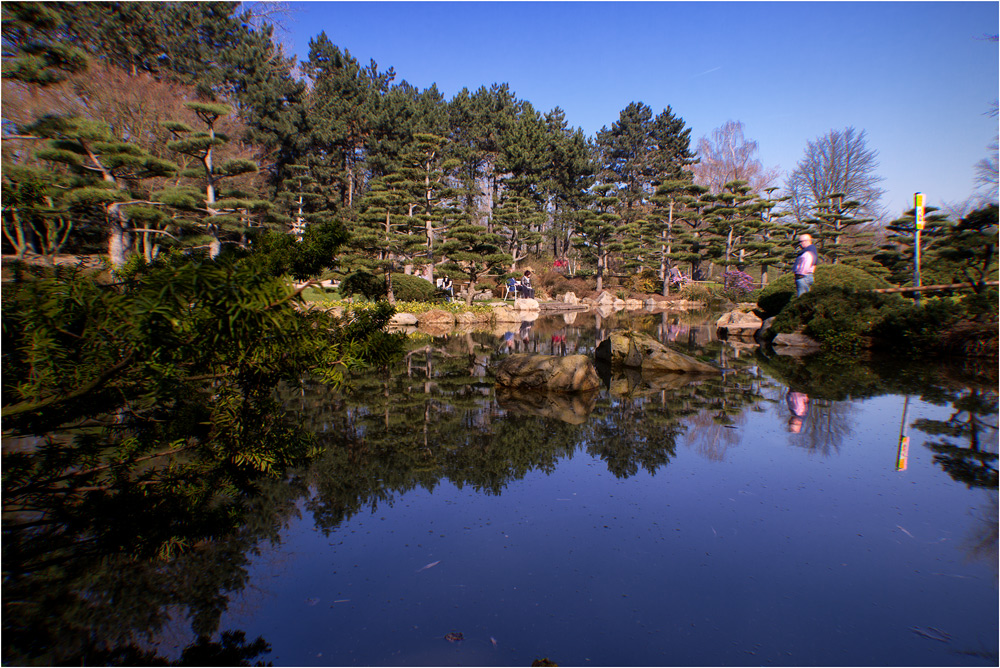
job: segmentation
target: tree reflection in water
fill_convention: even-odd
[[[52,512],[50,489],[21,489],[16,499],[5,494],[15,483],[4,470],[4,663],[166,663],[153,644],[159,632],[178,618],[187,618],[194,644],[178,661],[209,661],[213,651],[231,665],[253,661],[268,649],[264,639],[248,641],[238,631],[219,637],[219,619],[233,593],[246,586],[248,560],[267,542],[277,540],[301,500],[320,530],[329,532],[354,515],[392,504],[413,489],[433,490],[444,481],[494,496],[532,471],[552,472],[561,460],[581,451],[601,461],[614,476],[624,478],[669,467],[682,441],[706,458],[718,460],[738,444],[749,413],[783,405],[788,388],[809,395],[809,408],[794,444],[827,455],[838,452],[852,427],[852,400],[884,394],[920,394],[925,401],[953,407],[948,420],[916,420],[914,427],[934,437],[928,444],[938,464],[959,482],[989,491],[977,531],[966,540],[968,555],[996,559],[997,527],[997,397],[989,382],[978,384],[935,375],[929,369],[902,371],[900,365],[775,357],[722,343],[695,327],[667,323],[658,316],[640,325],[683,342],[682,351],[725,363],[726,372],[692,382],[686,378],[626,372],[606,376],[606,388],[588,395],[559,397],[494,391],[486,366],[502,342],[503,331],[411,337],[408,353],[384,371],[356,376],[349,391],[335,391],[318,384],[279,388],[278,398],[294,423],[315,436],[315,457],[284,480],[244,481],[240,502],[197,507],[141,500],[141,488],[124,486],[116,494],[96,496],[71,514]],[[540,351],[592,352],[596,344],[595,325],[606,331],[623,323],[580,318],[580,323],[536,321],[528,333],[527,345]],[[171,553],[146,554],[148,535],[168,520],[178,549]]]

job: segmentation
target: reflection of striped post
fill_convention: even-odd
[[[906,433],[906,419],[908,408],[909,397],[905,396],[898,446],[896,462],[896,471],[902,471],[906,470],[907,466],[909,443],[909,439]]]
[[[914,217],[915,221],[914,240],[914,263],[913,286],[917,288],[921,287],[921,275],[920,271],[921,253],[921,233],[925,226],[925,195],[919,192],[914,194]],[[915,303],[919,305],[920,301],[920,292],[914,294]]]

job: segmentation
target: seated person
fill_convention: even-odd
[[[669,275],[670,277],[670,285],[682,285],[688,281],[687,277],[682,274],[678,267],[675,266],[670,269]]]
[[[531,280],[532,274],[531,270],[526,270],[518,288],[519,293],[523,296],[529,298],[534,298],[534,290],[531,286]]]

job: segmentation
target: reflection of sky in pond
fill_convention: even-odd
[[[252,570],[250,584],[224,618],[221,628],[239,628],[270,641],[274,665],[527,665],[544,656],[562,665],[992,665],[997,663],[996,490],[971,489],[947,476],[924,443],[931,438],[911,428],[907,468],[896,468],[904,398],[897,395],[838,402],[812,399],[800,433],[790,433],[785,388],[774,382],[763,390],[767,400],[724,425],[690,415],[667,464],[620,479],[595,455],[603,443],[583,442],[549,474],[536,469],[508,482],[499,495],[482,494],[443,478],[431,492],[422,487],[399,493],[372,512],[363,510],[324,535],[307,511],[284,532],[284,545],[265,549]],[[906,421],[947,418],[952,410],[911,398]],[[491,413],[495,431],[522,416]],[[603,420],[616,404],[604,400],[589,420]],[[992,545],[993,558],[978,558],[976,543]],[[447,642],[448,633],[462,633],[464,641]]]

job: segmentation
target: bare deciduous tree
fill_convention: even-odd
[[[880,203],[884,190],[878,186],[884,179],[875,173],[878,166],[878,152],[868,147],[866,133],[849,126],[843,130],[833,130],[813,141],[808,142],[804,157],[788,177],[786,188],[791,212],[801,221],[812,217],[814,206],[826,204],[831,196],[841,194],[844,201],[858,202],[858,215],[878,221],[884,217],[885,213]]]
[[[977,185],[983,193],[986,203],[996,201],[998,189],[1000,182],[1000,163],[998,159],[1000,155],[1000,137],[995,137],[994,141],[988,146],[990,153],[989,157],[983,159],[976,163],[975,168]],[[995,119],[998,115],[998,103],[994,102],[992,109],[987,113]]]
[[[697,154],[700,162],[691,167],[696,184],[708,187],[712,193],[719,193],[727,182],[738,180],[746,181],[754,192],[760,192],[773,184],[778,179],[779,171],[777,167],[765,168],[757,157],[758,142],[744,138],[744,126],[742,122],[730,120],[712,132],[710,137],[703,137],[698,141]]]

